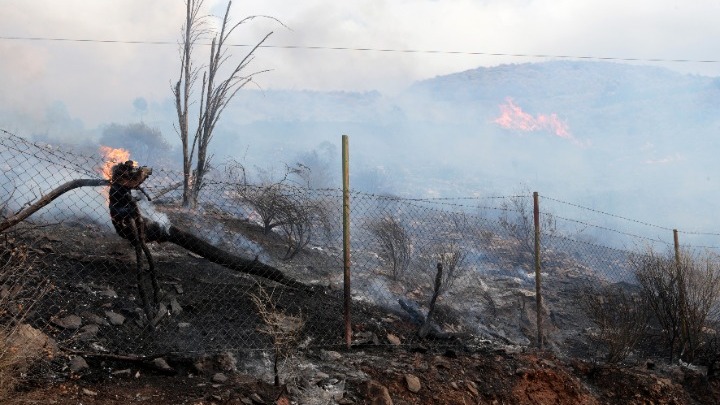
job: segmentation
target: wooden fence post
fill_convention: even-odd
[[[351,319],[351,271],[350,248],[350,196],[349,173],[349,144],[347,135],[342,135],[342,167],[343,189],[343,257],[344,279],[344,335],[347,348],[350,349],[352,336]]]
[[[686,297],[687,291],[685,268],[683,269],[682,264],[678,233],[677,229],[673,229],[674,249],[675,256],[676,274],[677,285],[679,297],[679,305],[681,326],[681,339],[682,347],[680,350],[680,357],[684,350],[688,337],[690,333],[688,327],[686,319],[688,312],[687,306],[688,306]]]
[[[536,313],[537,335],[537,344],[539,349],[543,349],[543,336],[542,313],[541,275],[541,260],[540,243],[539,196],[538,192],[533,192],[533,198],[534,208],[533,212],[534,220],[534,229],[535,233],[534,238],[534,259],[536,290]]]

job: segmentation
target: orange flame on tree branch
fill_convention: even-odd
[[[105,160],[104,164],[100,170],[105,178],[109,180],[111,177],[112,167],[117,164],[130,160],[130,151],[120,148],[113,148],[106,146],[100,146],[100,151],[103,156]]]

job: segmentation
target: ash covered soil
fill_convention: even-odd
[[[343,344],[342,291],[329,282],[310,292],[277,286],[273,291],[280,310],[306,319],[300,342],[304,346],[280,365],[281,386],[272,384],[272,353],[244,348],[273,347],[269,337],[258,331],[262,324],[248,295],[259,288],[256,279],[227,270],[171,244],[151,245],[158,269],[165,314],[154,332],[147,331],[137,293],[134,252],[127,242],[98,226],[66,223],[62,225],[20,228],[15,236],[31,245],[30,253],[35,260],[35,277],[48,279],[53,285],[26,321],[49,336],[60,346],[50,357],[38,363],[30,372],[15,398],[15,403],[94,404],[390,404],[720,404],[720,382],[691,369],[658,363],[615,366],[556,356],[551,353],[464,335],[445,340],[417,339],[417,327],[405,315],[363,302],[354,302],[352,325],[355,339],[349,351]],[[226,224],[229,228],[245,226],[244,235],[260,243],[260,231],[241,224]],[[81,319],[79,326],[66,324],[74,316]],[[87,364],[72,362],[81,356]],[[303,267],[297,274],[310,271]]]

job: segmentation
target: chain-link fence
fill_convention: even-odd
[[[144,176],[141,182],[147,197],[130,182],[113,181],[113,188],[108,187],[109,169],[128,157],[107,157],[92,149],[67,148],[33,143],[4,131],[0,136],[0,224],[7,224],[71,180],[91,178],[93,182],[69,189],[28,217],[2,231],[3,257],[0,296],[5,324],[30,324],[64,346],[81,351],[144,354],[173,352],[184,353],[269,349],[281,338],[294,339],[297,345],[331,347],[344,344],[343,282],[342,190],[310,190],[282,180],[270,184],[252,185],[234,171],[219,171],[207,180],[195,207],[183,206],[183,173],[155,167],[151,174],[132,166],[117,176]],[[409,199],[355,192],[351,194],[352,321],[356,339],[386,344],[395,327],[425,325],[424,334],[440,345],[457,337],[472,336],[521,345],[535,345],[538,331],[532,195],[443,199]],[[594,352],[589,337],[598,324],[582,304],[597,287],[617,285],[637,288],[632,258],[654,251],[672,250],[673,241],[644,237],[641,228],[650,225],[541,196],[541,271],[543,306],[540,311],[544,343],[562,354],[583,355]],[[145,221],[134,222],[135,203]],[[672,230],[656,227],[654,231],[672,237]]]

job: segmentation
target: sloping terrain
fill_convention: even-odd
[[[171,245],[153,245],[168,315],[161,320],[154,334],[143,327],[142,314],[137,301],[134,256],[126,241],[92,225],[65,224],[23,228],[16,236],[30,242],[36,275],[51,279],[52,287],[27,320],[30,324],[47,332],[61,346],[59,351],[32,370],[17,399],[18,403],[97,404],[143,403],[154,404],[252,404],[256,403],[347,404],[378,403],[411,404],[641,404],[708,404],[720,401],[719,382],[687,368],[652,363],[621,367],[603,365],[466,335],[447,340],[420,340],[415,335],[417,328],[406,316],[362,302],[355,302],[352,323],[355,338],[352,350],[343,349],[341,293],[324,287],[313,293],[276,288],[282,310],[305,317],[302,341],[308,345],[293,351],[280,370],[282,386],[272,386],[272,351],[242,350],[260,344],[272,347],[269,337],[258,331],[261,322],[248,296],[257,286],[256,281],[243,275],[228,275],[226,270]],[[82,319],[75,327],[66,323],[72,314]],[[82,356],[88,364],[78,367],[74,360]],[[123,315],[123,323],[109,313]]]

